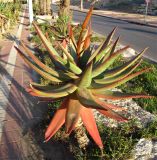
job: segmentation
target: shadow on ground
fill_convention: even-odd
[[[42,159],[49,160],[72,160],[74,159],[69,149],[65,143],[61,141],[55,141],[51,140],[47,143],[44,143],[44,132],[47,126],[41,126],[43,123],[48,111],[48,107],[47,102],[38,103],[38,99],[29,95],[25,90],[22,85],[17,82],[14,78],[9,75],[7,70],[0,65],[0,72],[2,77],[4,76],[13,81],[11,85],[10,83],[12,89],[10,93],[9,98],[8,106],[9,107],[5,108],[7,117],[0,123],[3,123],[2,142],[0,145],[0,155],[6,153],[4,154],[8,155],[7,159],[13,159],[17,156],[19,160],[27,159],[31,160],[32,159],[38,160]],[[33,75],[31,70],[26,66],[23,67],[24,71],[28,74],[27,76]],[[8,85],[6,85],[3,90],[4,96],[8,89]],[[8,130],[7,125],[11,128]],[[14,120],[15,122],[15,127],[14,124]],[[23,68],[19,68],[19,70]],[[25,86],[29,84],[25,84]]]

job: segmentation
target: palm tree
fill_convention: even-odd
[[[59,15],[69,16],[70,14],[69,15],[70,9],[70,0],[60,0],[60,8]]]
[[[51,14],[51,0],[38,0],[40,10],[40,14],[45,15]],[[36,1],[37,3],[37,0]]]

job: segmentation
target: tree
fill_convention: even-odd
[[[66,16],[70,16],[70,0],[60,0],[60,7],[59,16],[63,15]]]
[[[39,3],[40,13],[42,15],[46,15],[51,14],[51,0],[39,0],[38,3]],[[36,0],[36,1],[37,1],[38,0]]]

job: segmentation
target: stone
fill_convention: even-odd
[[[131,119],[135,119],[137,124],[139,128],[143,128],[144,127],[148,124],[154,120],[155,120],[155,116],[152,114],[146,111],[139,106],[136,102],[131,99],[127,99],[125,100],[117,100],[115,101],[111,100],[107,100],[108,103],[111,103],[118,106],[122,106],[121,107],[126,109],[127,110],[123,113],[122,114],[126,117],[131,120]],[[117,127],[120,123],[116,121],[106,117],[101,114],[96,110],[94,110],[95,119],[99,122],[101,122],[105,124],[106,126],[111,127]],[[115,91],[120,91],[121,93],[121,90],[116,88],[112,90]]]
[[[132,48],[128,48],[123,55],[124,58],[130,58],[136,55],[136,51]]]
[[[147,139],[143,138],[141,139],[140,139],[136,145],[134,150],[133,151],[134,156],[133,157],[134,160],[156,160],[157,158],[157,140],[155,141],[154,141],[150,139]]]

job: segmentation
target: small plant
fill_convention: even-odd
[[[136,72],[133,71],[140,65],[141,57],[144,53],[146,49],[129,61],[118,67],[109,70],[109,68],[129,46],[116,50],[116,48],[119,38],[115,42],[111,42],[115,29],[111,32],[103,43],[95,50],[90,44],[91,34],[90,18],[91,18],[93,8],[91,8],[88,13],[82,25],[82,27],[77,43],[73,33],[72,27],[70,28],[69,35],[68,49],[59,44],[60,50],[60,54],[55,50],[34,21],[33,24],[39,37],[48,51],[53,64],[51,67],[47,66],[43,63],[21,42],[21,46],[23,47],[24,51],[30,58],[25,55],[22,50],[15,47],[20,55],[28,65],[43,77],[51,81],[51,84],[47,85],[43,85],[32,82],[30,84],[30,88],[27,90],[31,95],[46,99],[52,99],[52,101],[63,100],[60,107],[57,110],[45,134],[45,141],[48,141],[61,127],[65,122],[66,133],[69,134],[73,131],[80,117],[82,119],[83,123],[96,144],[102,149],[103,145],[97,128],[92,109],[97,109],[101,114],[121,122],[126,122],[128,119],[116,112],[125,110],[124,108],[111,104],[107,103],[106,100],[110,99],[116,100],[130,98],[149,98],[152,96],[140,94],[128,94],[110,90],[134,78],[143,73],[150,71],[150,68],[146,68]]]
[[[15,22],[17,22],[19,16],[20,4],[18,3],[4,2],[0,2],[0,29],[1,33],[4,33],[8,28],[9,30],[10,24],[14,24],[13,23],[15,24]]]

